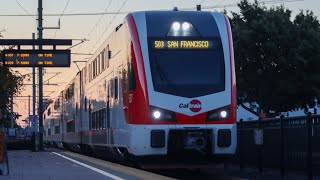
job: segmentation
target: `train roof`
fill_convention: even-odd
[[[219,12],[203,11],[175,11],[166,10],[168,11],[161,10],[153,10],[151,11],[139,11],[128,13],[133,15],[135,14],[139,14],[144,13],[150,15],[148,14],[161,15],[169,14],[184,15],[196,15],[209,14],[213,13],[220,14],[224,14]]]

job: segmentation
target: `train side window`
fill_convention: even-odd
[[[95,113],[95,122],[96,120],[95,125],[95,129],[98,130],[99,128],[99,114],[97,110]]]
[[[49,108],[48,111],[47,115],[48,114],[49,117],[51,114],[51,108]]]
[[[92,115],[92,128],[94,131],[96,123],[95,118],[95,112],[93,112]]]
[[[93,67],[92,65],[93,73],[93,80],[95,78],[96,74],[96,61],[93,61]]]
[[[89,115],[90,119],[89,125],[90,124],[89,126],[92,131],[93,127],[93,113],[92,113]]]
[[[101,118],[100,114],[101,115],[100,113],[100,109],[97,113],[97,129],[100,129],[101,123],[100,125],[101,122],[100,120]]]
[[[97,116],[97,112],[98,111],[94,112],[94,130],[97,130],[97,123],[98,125],[97,119],[98,121]]]
[[[89,77],[89,82],[91,82],[91,75],[92,77],[91,72],[92,72],[91,68],[91,64],[89,64],[89,74],[88,79]]]
[[[100,120],[99,125],[99,129],[102,129],[103,123],[103,119],[102,110],[103,109],[99,110],[99,118],[100,116],[99,122]]]
[[[95,114],[95,124],[94,129],[97,130],[98,128],[97,129],[98,125],[98,113],[97,112],[93,113]]]
[[[97,58],[95,60],[95,77],[99,74],[98,69],[98,67],[97,69],[98,65]]]
[[[84,108],[86,113],[87,109],[87,98],[85,97]]]
[[[71,132],[75,132],[75,120],[70,120],[72,121],[68,121],[67,124],[67,133]]]
[[[118,98],[118,77],[115,77],[114,84],[115,82],[114,95],[115,100],[119,99]]]
[[[105,50],[104,48],[101,54],[101,61],[102,71],[105,70]]]
[[[97,60],[97,74],[98,76],[101,72],[100,65],[100,55],[98,55]]]
[[[109,66],[109,45],[107,45],[105,52],[105,58],[106,62],[105,62],[107,69]]]
[[[60,125],[56,125],[58,126],[55,126],[55,134],[60,134]]]
[[[104,67],[103,58],[103,53],[102,51],[99,55],[100,59],[100,72],[102,73],[104,68],[103,65]]]
[[[134,69],[133,64],[134,63],[130,63],[130,66],[128,68],[128,73],[129,87],[129,91],[132,91],[136,89],[136,81]]]
[[[106,129],[106,108],[103,108],[102,111],[102,128],[105,129]]]
[[[123,88],[124,92],[127,92],[129,89],[129,82],[128,82],[129,80],[128,75],[129,77],[128,73],[129,75],[129,68],[128,66],[124,66],[122,76],[123,81],[124,85]]]
[[[83,73],[83,82],[87,83],[85,82],[87,82],[86,76],[87,72],[87,68],[84,68]]]

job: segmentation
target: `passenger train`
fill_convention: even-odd
[[[44,121],[44,140],[59,146],[83,153],[121,160],[125,159],[156,158],[160,160],[177,159],[201,159],[216,161],[235,154],[237,142],[236,121],[236,85],[232,38],[229,20],[224,14],[200,11],[147,11],[129,13],[123,21],[111,34],[57,98],[47,107],[43,115]]]

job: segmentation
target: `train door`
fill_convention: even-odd
[[[130,70],[129,63],[128,63],[123,66],[122,81],[123,101],[123,109],[125,114],[125,118],[128,122],[129,119],[131,119],[130,114],[131,116],[130,109],[131,111],[129,102],[130,104],[131,99],[129,91],[129,73],[128,73]]]
[[[119,77],[118,68],[113,75],[113,79],[114,80],[110,81],[111,86],[111,95],[109,106],[110,104],[110,126],[109,130],[110,138],[109,144],[114,144],[115,138],[115,129],[118,129],[119,127],[118,115],[119,109]]]
[[[134,106],[132,102],[134,97],[136,86],[135,73],[133,65],[133,63],[131,62],[128,63],[127,80],[127,95],[128,101],[127,99],[128,112],[126,113],[128,117],[127,116],[127,120],[130,119],[132,121],[134,119],[134,115],[133,112],[135,112]]]
[[[118,67],[117,72],[117,78],[115,86],[116,87],[115,90],[116,97],[115,98],[115,110],[116,116],[115,121],[116,119],[116,125],[117,129],[121,129],[123,127],[124,123],[123,110],[124,106],[123,102],[122,85],[121,86],[122,78],[122,70],[123,66],[122,65]]]
[[[107,140],[106,144],[114,144],[112,143],[111,142],[112,138],[110,137],[112,136],[111,131],[111,109],[113,100],[112,95],[112,83],[113,73],[111,73],[107,78],[106,89],[107,87],[106,96],[106,124]]]

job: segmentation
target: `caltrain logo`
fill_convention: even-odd
[[[191,100],[190,103],[185,103],[187,104],[181,103],[179,104],[179,108],[189,108],[192,112],[196,112],[195,113],[200,111],[202,109],[202,105],[200,101],[198,100]]]

